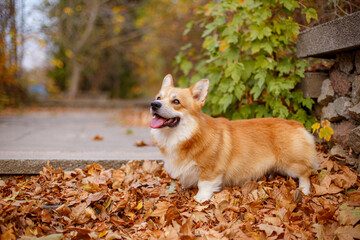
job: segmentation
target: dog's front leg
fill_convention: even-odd
[[[199,179],[198,184],[198,192],[194,197],[194,198],[197,202],[202,203],[208,200],[210,200],[214,193],[215,192],[217,192],[221,191],[222,187],[222,175],[219,176],[213,180],[207,181],[209,180],[205,180]]]

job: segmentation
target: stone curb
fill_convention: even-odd
[[[336,53],[350,50],[355,49],[360,47],[360,11],[359,11],[341,18],[316,26],[310,29],[304,31],[299,34],[297,40],[297,57],[302,58],[307,57],[311,57],[334,58]]]
[[[39,174],[39,172],[43,170],[43,167],[47,166],[47,162],[52,167],[58,171],[61,166],[62,171],[72,171],[76,168],[82,169],[91,164],[97,163],[107,169],[111,168],[116,169],[120,168],[124,164],[130,161],[144,161],[144,159],[115,160],[105,160],[107,159],[99,160],[80,160],[72,159],[74,160],[54,159],[49,160],[39,159],[21,159],[23,160],[15,159],[11,159],[7,160],[0,160],[0,175],[30,175]],[[154,161],[163,161],[160,159],[147,159]]]

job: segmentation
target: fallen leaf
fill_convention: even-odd
[[[89,216],[85,214],[85,209],[87,208],[87,204],[84,202],[83,202],[71,209],[71,212],[69,216],[71,219],[79,224],[83,224],[89,221],[90,220]]]
[[[360,224],[354,227],[352,226],[342,226],[336,229],[335,233],[337,237],[341,240],[348,240],[359,239],[360,237]]]
[[[275,232],[277,236],[284,232],[284,228],[279,227],[267,224],[260,224],[259,223],[258,228],[261,230],[265,231],[267,237],[271,236],[273,232]]]
[[[150,146],[142,140],[138,140],[140,141],[136,141],[135,143],[137,147],[139,147]]]
[[[360,207],[350,207],[345,204],[342,204],[339,209],[340,211],[338,216],[338,220],[341,225],[355,225],[359,220],[360,222]]]
[[[97,135],[93,137],[92,140],[97,141],[103,140],[103,137],[99,135]]]
[[[167,211],[167,210],[170,206],[171,204],[168,202],[162,201],[160,202],[155,205],[156,207],[156,208],[151,214],[152,217],[161,217],[165,215]]]

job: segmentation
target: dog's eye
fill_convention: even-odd
[[[158,99],[156,100],[161,100],[160,96],[156,98]]]
[[[177,99],[175,99],[171,102],[176,105],[180,104],[180,101]]]

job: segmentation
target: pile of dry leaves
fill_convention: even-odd
[[[192,199],[197,190],[183,190],[178,182],[171,179],[158,162],[144,161],[142,165],[138,162],[131,162],[116,170],[104,168],[96,163],[85,168],[69,172],[57,171],[48,166],[37,176],[27,180],[21,178],[0,182],[0,227],[1,239],[31,239],[35,237],[48,236],[40,239],[191,239],[199,238],[206,239],[323,239],[347,239],[360,238],[360,178],[354,171],[325,157],[321,168],[311,176],[312,188],[312,196],[303,196],[300,191],[296,190],[297,184],[294,180],[278,176],[273,180],[264,179],[257,182],[248,182],[242,187],[226,188],[204,204],[199,204]]]

